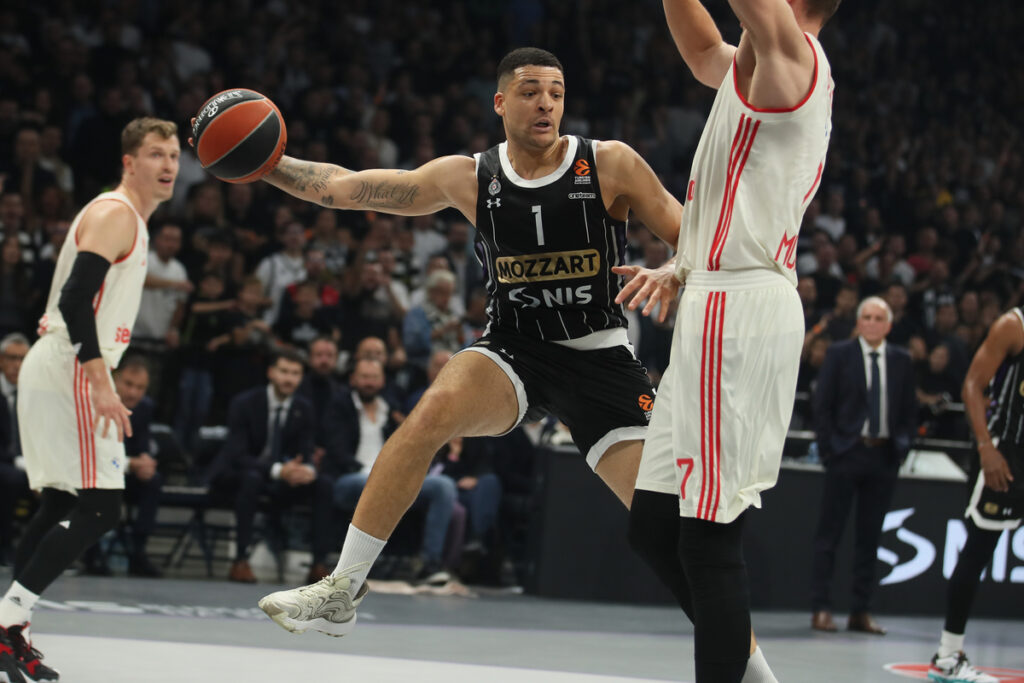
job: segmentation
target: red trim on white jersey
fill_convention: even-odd
[[[707,473],[708,469],[708,456],[707,433],[710,432],[706,415],[710,412],[710,406],[707,397],[707,387],[706,376],[708,345],[708,331],[713,301],[717,298],[717,293],[710,293],[707,299],[704,321],[704,328],[702,340],[701,372],[700,381],[700,413],[701,435],[701,489],[697,511],[697,518],[703,518],[702,514],[708,481]]]
[[[809,198],[810,198],[817,188],[821,179],[823,174],[824,160],[819,163],[816,175],[811,187],[803,198],[803,202],[806,203]]]
[[[721,258],[731,223],[734,205],[741,174],[749,157],[752,146],[761,122],[742,113],[731,149],[722,204],[714,238],[708,259],[708,270],[715,271],[721,268]]]
[[[812,83],[809,89],[805,95],[795,106],[787,108],[760,108],[750,104],[739,88],[738,79],[738,73],[735,55],[733,65],[733,75],[734,89],[739,99],[746,107],[755,112],[762,113],[791,113],[801,108],[810,98],[816,88],[818,77],[818,57],[817,52],[809,36],[805,32],[804,36],[812,50],[814,58],[814,67]]]
[[[133,240],[132,246],[129,251],[123,256],[117,259],[113,262],[115,265],[120,263],[126,260],[130,257],[133,252],[138,241],[138,237],[139,231],[138,224],[136,224],[135,233]]]

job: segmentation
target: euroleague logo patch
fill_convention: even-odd
[[[640,409],[644,411],[647,421],[650,421],[652,413],[654,400],[649,394],[641,394],[638,398],[638,404]]]
[[[574,169],[575,175],[580,176],[588,176],[590,173],[590,167],[588,162],[584,159],[579,159],[576,163]]]
[[[886,671],[901,677],[927,681],[927,673],[930,665],[926,663],[894,663],[883,666]],[[973,666],[977,669],[994,677],[1002,683],[1024,683],[1024,670],[995,667]]]

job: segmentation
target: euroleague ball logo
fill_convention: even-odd
[[[193,134],[196,135],[201,124],[206,120],[215,117],[219,111],[221,104],[229,100],[236,99],[243,97],[241,90],[236,90],[223,93],[215,97],[205,105],[196,118],[193,127]]]
[[[638,398],[638,406],[644,411],[646,419],[650,422],[653,406],[653,398],[647,394],[641,394]]]

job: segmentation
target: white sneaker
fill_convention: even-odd
[[[933,658],[927,674],[928,680],[944,683],[999,683],[999,679],[975,669],[969,662],[963,651],[959,651],[951,655],[940,658],[937,653]]]
[[[356,609],[368,592],[368,587],[365,581],[354,598],[350,593],[351,579],[345,574],[336,576],[329,575],[316,583],[293,589],[273,593],[261,599],[258,605],[269,617],[283,628],[294,633],[302,633],[310,628],[335,637],[343,636],[352,631],[357,621]]]

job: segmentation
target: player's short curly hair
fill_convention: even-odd
[[[821,18],[823,24],[829,20],[836,12],[842,0],[807,0],[808,14]]]
[[[151,132],[156,133],[165,140],[177,136],[177,124],[171,121],[150,117],[140,117],[129,122],[122,131],[121,138],[122,154],[134,155],[140,147],[146,135]]]
[[[564,69],[558,58],[553,54],[543,49],[532,47],[521,47],[513,50],[504,56],[499,63],[497,69],[497,81],[500,89],[503,79],[514,73],[515,69],[524,66],[545,66],[557,68],[564,73]]]

